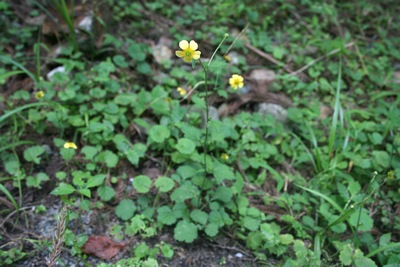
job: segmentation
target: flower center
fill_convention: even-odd
[[[190,50],[186,50],[185,54],[187,57],[191,57],[192,54]]]

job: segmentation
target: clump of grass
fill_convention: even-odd
[[[47,266],[50,267],[54,266],[55,263],[59,257],[61,253],[62,248],[64,239],[64,234],[66,229],[67,221],[68,210],[66,206],[64,206],[61,211],[59,217],[57,221],[57,227],[55,233],[55,234],[52,245],[52,251],[46,261]]]

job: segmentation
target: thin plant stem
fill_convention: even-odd
[[[206,108],[205,121],[205,137],[203,145],[204,155],[204,178],[201,187],[202,192],[204,189],[205,182],[207,178],[208,169],[207,166],[208,141],[208,129],[209,113],[208,92],[209,94],[208,87],[208,80],[209,68],[216,54],[216,53],[220,48],[222,44],[229,35],[225,34],[223,38],[213,53],[206,66],[199,58],[199,61],[204,71],[204,75],[205,97],[205,104]],[[200,205],[200,202],[201,196],[200,194],[198,205]]]
[[[201,190],[205,189],[204,188],[204,185],[207,178],[207,171],[208,173],[207,164],[207,155],[208,149],[207,151],[208,139],[208,125],[209,115],[208,96],[208,69],[209,63],[206,67],[201,60],[200,58],[199,60],[204,71],[204,75],[205,81],[204,79],[205,93],[205,104],[206,108],[205,123],[205,137],[203,145],[204,155],[204,178],[202,183]],[[198,205],[200,205],[200,200],[201,196],[200,195]]]

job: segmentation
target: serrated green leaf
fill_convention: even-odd
[[[199,193],[199,189],[194,185],[191,183],[185,183],[182,185],[174,190],[170,197],[171,199],[172,200],[176,202],[183,202],[187,199],[195,198],[198,197]]]
[[[146,57],[146,47],[143,45],[138,43],[134,43],[132,42],[128,48],[128,53],[131,58],[137,61],[143,61]]]
[[[254,250],[256,250],[260,248],[263,242],[262,234],[258,231],[254,231],[256,232],[250,232],[247,238],[246,243],[248,247]]]
[[[73,149],[67,149],[63,147],[60,150],[60,154],[65,161],[68,161],[72,159],[75,154],[75,150]]]
[[[177,145],[176,143],[176,148],[179,152],[183,154],[188,155],[192,154],[195,150],[195,143],[189,139],[185,138],[181,138],[180,140],[179,138]]]
[[[123,94],[119,94],[114,98],[114,102],[119,105],[124,106],[131,105],[135,104],[135,103],[137,99],[137,95],[132,93],[127,93]]]
[[[113,60],[116,66],[123,68],[125,68],[129,66],[129,65],[126,61],[124,56],[120,55],[115,55],[113,58]]]
[[[55,195],[68,195],[76,191],[76,190],[72,185],[64,183],[60,183],[50,194]]]
[[[273,53],[273,57],[279,60],[281,60],[283,58],[283,54],[284,52],[283,48],[279,47],[274,47],[273,50],[272,55]]]
[[[174,253],[174,251],[171,245],[167,244],[162,244],[160,247],[160,249],[162,253],[163,256],[169,259],[171,259],[173,257]]]
[[[225,203],[232,201],[232,191],[231,189],[224,186],[219,186],[214,194],[213,199],[215,200],[219,200]]]
[[[117,166],[119,159],[117,155],[111,151],[105,151],[104,160],[105,163],[108,168],[113,168]]]
[[[147,146],[141,143],[137,143],[132,147],[134,148],[130,148],[125,152],[128,160],[133,164],[136,165],[138,165],[140,158],[144,157],[145,153],[147,149]]]
[[[385,246],[389,244],[391,240],[391,233],[388,233],[384,234],[380,237],[379,242],[379,246],[381,247]]]
[[[342,247],[342,248],[339,255],[339,258],[343,265],[347,266],[351,264],[352,263],[353,249],[350,244],[347,244]]]
[[[41,146],[33,146],[24,150],[24,151],[23,155],[25,160],[29,162],[33,162],[36,164],[40,164],[40,157],[45,151],[45,149]]]
[[[174,188],[175,184],[174,180],[171,180],[173,179],[167,177],[161,176],[160,178],[159,176],[155,182],[155,187],[158,188],[159,191],[164,193],[167,192],[168,192]]]
[[[375,132],[371,134],[370,137],[371,142],[375,145],[379,145],[382,144],[383,138],[384,137],[380,134],[376,132]]]
[[[87,160],[93,160],[96,155],[97,155],[98,151],[96,147],[92,146],[84,146],[81,150],[82,153],[86,155],[85,156],[84,159]]]
[[[357,267],[377,267],[376,263],[371,259],[366,257],[356,257],[354,260],[354,266]]]
[[[390,158],[389,154],[385,151],[372,151],[372,155],[373,155],[376,161],[380,166],[385,168],[389,167]]]
[[[304,242],[300,240],[295,240],[294,242],[294,246],[293,246],[296,256],[299,259],[308,257],[307,256],[308,252],[306,247],[305,246]]]
[[[49,179],[48,175],[45,173],[41,173],[43,172],[39,173],[34,177],[32,176],[28,176],[27,178],[27,182],[26,182],[28,187],[32,187],[41,188],[41,186],[40,184],[44,181],[48,181]]]
[[[187,180],[185,179],[195,176],[198,172],[199,171],[195,168],[191,166],[187,165],[179,166],[176,172],[181,176],[183,180]]]
[[[211,237],[215,237],[218,233],[219,231],[219,227],[218,225],[214,223],[211,223],[207,225],[204,230],[207,235]]]
[[[260,224],[260,220],[252,217],[247,216],[242,219],[242,225],[246,228],[251,231],[253,231],[257,230]]]
[[[218,225],[220,227],[224,226],[225,222],[224,223],[224,219],[222,215],[219,211],[211,211],[209,215],[209,222]]]
[[[370,216],[368,210],[367,210],[363,208],[361,210],[361,215],[359,210],[357,210],[353,213],[351,215],[349,218],[349,222],[353,227],[357,228],[358,231],[362,231],[367,232],[371,230],[373,226],[373,220]],[[358,222],[358,227],[357,225]]]
[[[105,201],[110,201],[116,194],[113,188],[106,185],[102,185],[104,186],[100,186],[97,190],[97,193],[102,200]]]
[[[8,173],[12,175],[16,175],[20,170],[20,164],[18,160],[10,160],[6,162],[5,161],[4,166],[5,168]]]
[[[166,225],[170,225],[174,224],[177,220],[177,217],[173,210],[172,210],[167,206],[161,206],[157,211],[157,220],[162,223]]]
[[[134,252],[135,257],[141,258],[141,259],[146,257],[147,256],[150,249],[148,245],[145,243],[143,242],[141,243],[135,247]]]
[[[198,230],[195,224],[185,221],[180,221],[176,226],[174,230],[174,238],[178,241],[189,243],[193,242],[197,237],[198,235]]]
[[[99,186],[103,184],[106,177],[106,175],[104,174],[97,174],[97,175],[90,177],[86,185],[87,188],[90,188]]]
[[[170,132],[170,131],[166,126],[162,125],[156,125],[152,127],[149,132],[149,136],[151,139],[152,140],[157,143],[161,143],[165,141],[165,139],[169,138],[171,133]]]
[[[196,209],[190,213],[190,218],[194,221],[203,225],[205,225],[207,222],[208,218],[208,214],[206,212]]]
[[[284,245],[288,245],[292,243],[294,239],[292,235],[290,234],[281,234],[280,237],[280,243]]]
[[[116,215],[123,220],[127,220],[133,217],[134,214],[137,209],[137,208],[134,202],[130,199],[124,199],[118,204],[115,210]]]
[[[132,184],[135,189],[140,193],[145,193],[149,192],[151,185],[151,179],[147,176],[143,175],[139,175],[139,176],[134,177]]]
[[[77,192],[89,198],[91,197],[91,191],[89,189],[83,188],[85,189],[78,189]]]
[[[218,184],[222,183],[223,180],[233,180],[235,179],[235,175],[231,168],[226,165],[221,163],[217,161],[217,162],[214,163],[213,174]]]

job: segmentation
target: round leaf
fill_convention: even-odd
[[[162,125],[156,125],[152,127],[149,132],[149,135],[152,140],[157,143],[161,143],[165,141],[169,136],[170,138],[170,131],[166,126]]]
[[[155,185],[157,189],[161,192],[168,192],[173,189],[174,185],[175,185],[174,181],[170,178],[161,176],[155,181]]]
[[[151,180],[148,176],[142,175],[136,176],[133,180],[132,184],[135,189],[140,193],[145,193],[149,192],[151,185]]]
[[[180,138],[176,146],[176,148],[180,153],[184,154],[189,155],[193,153],[195,149],[195,143],[189,139],[185,138]]]
[[[180,221],[176,226],[174,230],[174,238],[178,241],[182,241],[187,243],[191,243],[192,242],[197,238],[198,234],[198,230],[195,224],[185,221]]]
[[[123,220],[127,220],[133,217],[134,213],[136,210],[137,209],[134,202],[132,200],[128,199],[123,199],[118,205],[115,210],[116,215]]]
[[[177,219],[177,217],[175,213],[167,206],[162,206],[164,207],[160,207],[157,211],[158,215],[157,216],[157,220],[162,223],[166,225],[171,225],[175,223]]]

